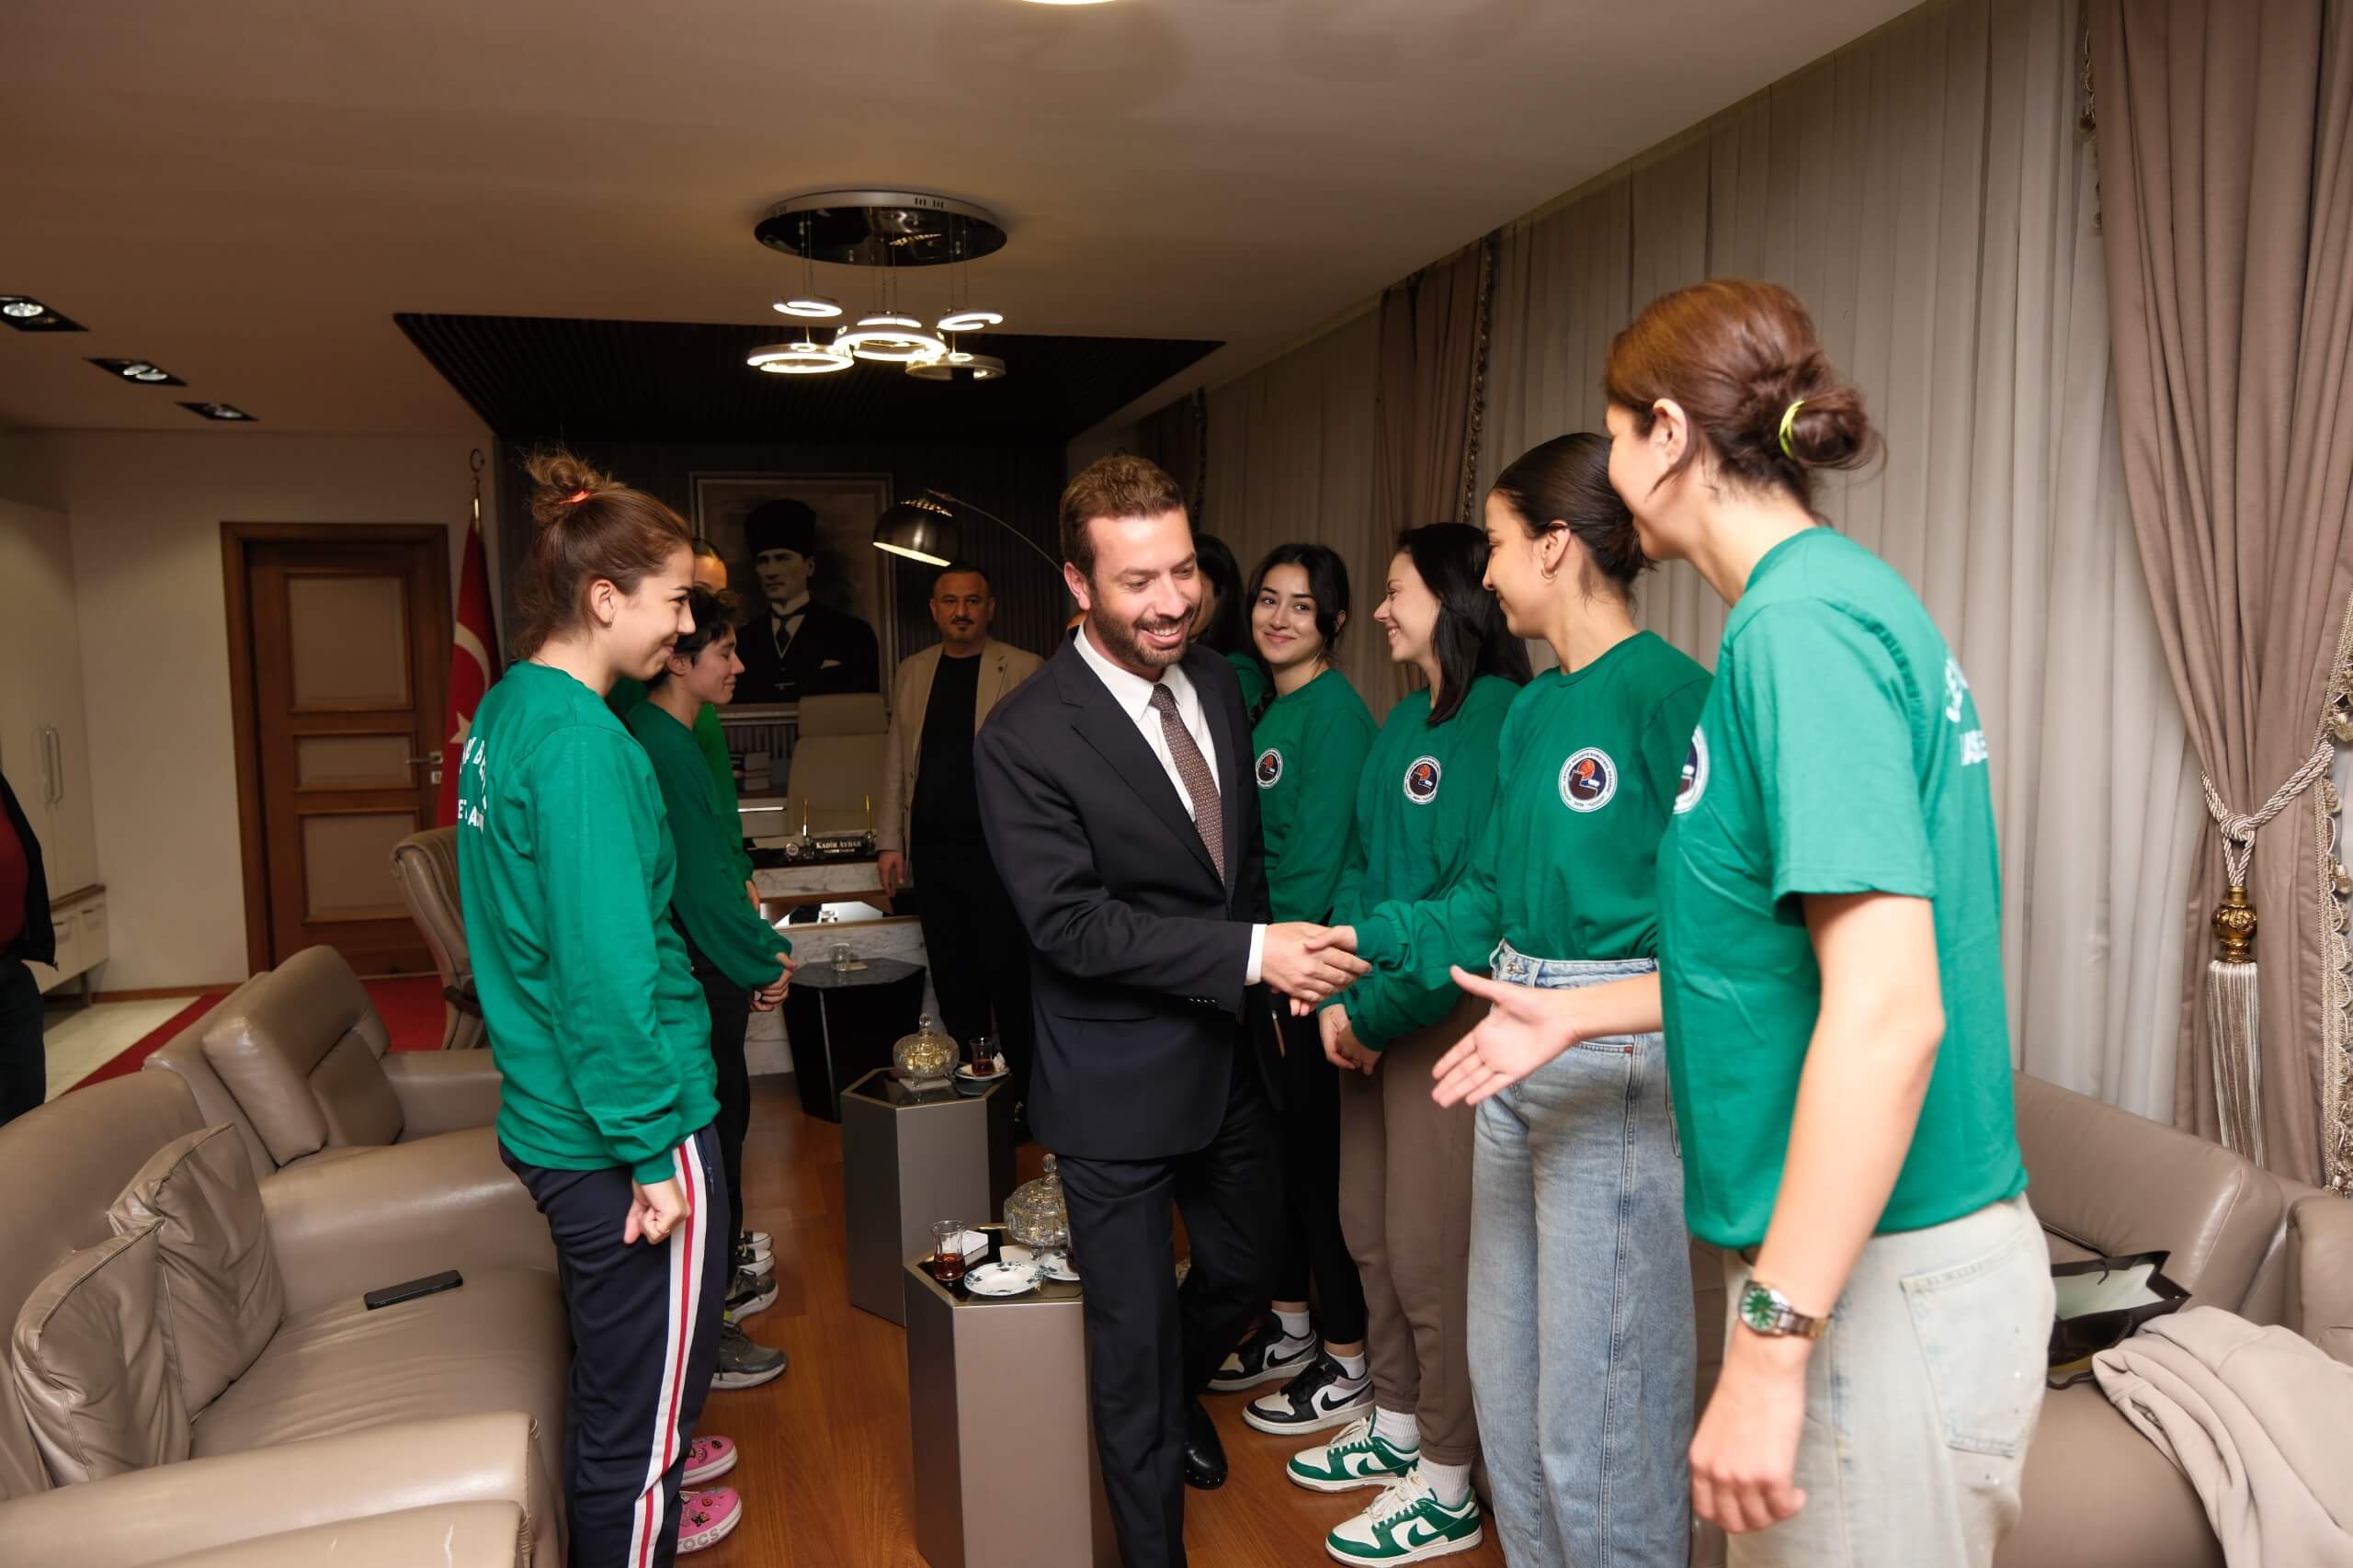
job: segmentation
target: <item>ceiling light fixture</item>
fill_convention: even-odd
[[[778,312],[798,317],[813,319],[828,319],[841,316],[844,309],[837,301],[828,296],[805,293],[776,301],[773,307]]]
[[[28,296],[0,294],[0,323],[17,330],[29,332],[83,332],[85,328],[40,301]]]
[[[926,380],[943,381],[985,381],[1004,379],[1007,373],[1005,362],[995,357],[957,352],[937,360],[908,364],[906,374]]]
[[[23,319],[35,318],[47,313],[47,309],[37,301],[21,298],[12,298],[0,304],[0,312],[13,318]]]
[[[854,327],[837,333],[832,347],[863,360],[906,365],[926,363],[945,358],[949,350],[946,341],[926,330],[918,318],[888,312],[862,317]]]
[[[150,361],[106,358],[91,358],[89,362],[122,379],[144,384],[156,385],[184,386],[184,381]]]
[[[1005,318],[1002,314],[992,311],[964,308],[941,317],[936,324],[938,330],[943,333],[957,334],[978,331],[1002,324]]]
[[[254,417],[233,405],[215,402],[182,402],[180,405],[204,419],[223,422],[254,423]]]
[[[794,342],[762,346],[747,357],[746,364],[769,375],[818,375],[850,369],[854,361],[848,354],[804,337]]]

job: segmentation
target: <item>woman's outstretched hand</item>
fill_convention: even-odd
[[[1553,1060],[1578,1039],[1573,1020],[1575,993],[1502,983],[1467,972],[1458,966],[1450,971],[1453,983],[1465,993],[1492,1004],[1485,1018],[1435,1065],[1433,1098],[1442,1107],[1482,1102]]]

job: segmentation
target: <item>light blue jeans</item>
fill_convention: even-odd
[[[1663,1037],[1651,1034],[1585,1041],[1479,1107],[1474,1147],[1468,1348],[1474,1398],[1499,1537],[1513,1568],[1684,1568],[1690,1546],[1688,1450],[1693,1435],[1696,1345],[1680,1161],[1669,1110]],[[1491,962],[1495,979],[1546,988],[1578,987],[1654,971],[1653,961],[1532,960],[1504,944]]]

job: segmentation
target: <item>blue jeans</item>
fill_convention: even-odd
[[[1688,1452],[1693,1433],[1696,1345],[1680,1164],[1668,1104],[1663,1037],[1653,1034],[1585,1041],[1477,1108],[1470,1265],[1469,1363],[1498,1532],[1513,1568],[1683,1568],[1690,1543]],[[1654,971],[1653,961],[1532,960],[1504,944],[1492,960],[1495,979],[1546,988],[1578,987]]]

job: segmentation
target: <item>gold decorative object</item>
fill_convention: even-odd
[[[948,1083],[959,1055],[954,1040],[935,1028],[928,1015],[921,1017],[917,1030],[899,1039],[893,1046],[892,1062],[901,1081],[912,1087]]]
[[[1067,1248],[1070,1240],[1066,1202],[1055,1156],[1050,1153],[1044,1157],[1042,1176],[1017,1187],[1008,1198],[1004,1213],[1007,1234],[1016,1242],[1042,1251]]]
[[[2233,883],[2213,914],[2211,926],[2218,942],[2218,960],[2229,963],[2251,962],[2258,922],[2256,911],[2248,900],[2243,885]]]

